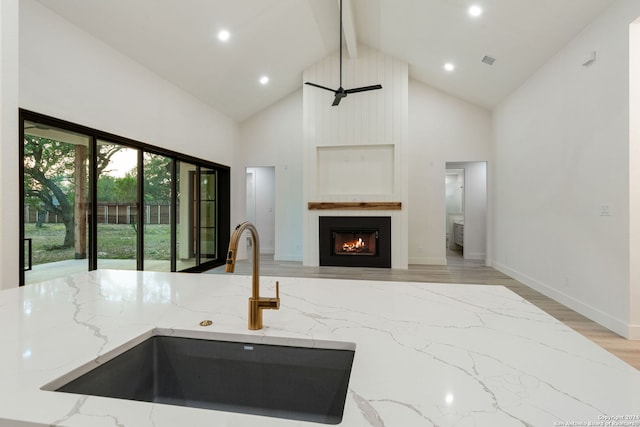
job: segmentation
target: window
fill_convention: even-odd
[[[108,268],[165,271],[202,271],[224,263],[224,255],[217,249],[229,243],[229,168],[224,166],[38,114],[21,110],[21,200],[20,213],[22,218],[20,236],[21,285],[99,268]]]

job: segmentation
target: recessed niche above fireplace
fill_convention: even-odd
[[[323,196],[340,195],[355,195],[364,196],[379,195],[388,196],[394,193],[394,151],[395,147],[391,144],[374,145],[324,146],[317,147],[317,176],[318,194]]]
[[[319,266],[375,267],[391,268],[391,217],[375,217],[365,216],[361,217],[343,216],[319,216]]]

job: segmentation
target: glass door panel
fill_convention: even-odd
[[[145,152],[143,156],[144,200],[144,240],[144,270],[153,271],[171,271],[171,221],[173,216],[171,210],[171,178],[172,160],[168,157]]]
[[[216,231],[217,220],[216,215],[216,201],[217,187],[216,172],[210,169],[200,168],[200,228],[199,232],[200,238],[200,264],[217,258]]]
[[[176,258],[176,270],[179,271],[193,267],[197,265],[196,253],[197,249],[196,242],[195,226],[197,220],[194,208],[198,200],[194,200],[195,180],[197,169],[196,165],[178,161],[176,165]]]
[[[139,150],[113,143],[99,140],[97,144],[97,205],[96,209],[97,225],[97,265],[99,269],[117,269],[136,270],[137,266],[138,195],[138,156]]]
[[[24,121],[23,160],[24,217],[22,223],[24,234],[24,283],[29,284],[88,270],[88,227],[89,197],[88,161],[90,148],[90,137],[31,121]]]

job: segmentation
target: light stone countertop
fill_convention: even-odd
[[[193,408],[45,391],[40,387],[155,328],[172,329],[189,332],[247,336],[249,342],[285,341],[294,345],[319,339],[357,344],[342,426],[403,427],[428,426],[545,426],[572,425],[606,425],[606,421],[622,423],[617,425],[640,426],[640,371],[634,369],[505,288],[490,286],[284,278],[280,279],[281,310],[264,312],[264,330],[247,331],[247,303],[251,284],[248,276],[112,271],[104,270],[0,292],[0,426],[174,427],[179,426],[310,426],[322,424]],[[261,296],[273,297],[276,277],[262,277]],[[201,320],[212,319],[213,325],[204,329],[198,325]]]

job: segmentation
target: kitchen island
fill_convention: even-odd
[[[471,426],[627,425],[640,427],[640,372],[628,365],[505,288],[493,286],[280,278],[281,310],[264,312],[264,330],[247,331],[247,300],[251,291],[251,277],[239,275],[206,275],[102,270],[0,292],[0,426],[92,426],[162,427],[187,426],[310,426],[319,424],[293,420],[41,390],[44,385],[157,328],[183,333],[257,343],[277,342],[292,345],[312,345],[324,341],[354,343],[356,351],[341,425],[350,427]],[[262,277],[262,296],[275,294],[275,277]],[[199,326],[202,320],[212,320],[211,326]]]

